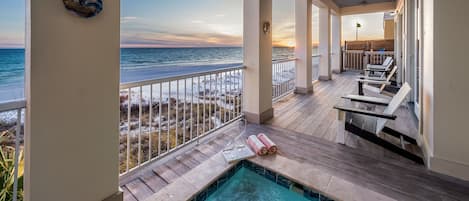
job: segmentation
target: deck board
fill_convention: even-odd
[[[125,185],[128,189],[131,194],[138,200],[140,200],[144,199],[148,197],[154,193],[142,180],[138,179],[137,179]]]

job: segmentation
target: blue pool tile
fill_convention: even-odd
[[[274,182],[276,182],[276,180],[277,174],[274,172],[267,169],[265,169],[265,174],[264,176],[268,179]]]
[[[205,201],[207,198],[207,190],[205,190],[203,191],[197,195],[196,200],[197,201]]]
[[[265,174],[265,168],[262,167],[254,164],[253,168],[255,169],[253,171],[262,176],[266,175]]]
[[[254,164],[250,162],[247,161],[244,163],[244,167],[250,170],[254,171],[255,169],[255,164]]]
[[[308,199],[308,200],[312,200],[314,201],[319,200],[320,196],[320,194],[308,188],[304,188],[304,197]]]
[[[217,184],[219,188],[221,186],[225,183],[231,178],[228,174],[228,172],[224,174],[217,180]]]
[[[237,170],[234,168],[232,168],[225,173],[228,179],[232,177],[236,172]]]
[[[211,184],[207,189],[207,194],[206,196],[208,197],[217,190],[217,182],[215,182]]]
[[[333,201],[333,200],[323,195],[320,195],[320,199],[318,200],[323,201]]]
[[[292,183],[289,179],[280,175],[277,175],[277,181],[276,183],[288,189],[290,189],[290,186]]]
[[[296,183],[292,183],[291,188],[290,190],[297,193],[301,195],[304,195],[304,189],[303,185]]]
[[[244,161],[242,161],[238,162],[235,166],[235,169],[238,170],[242,168],[243,166]]]

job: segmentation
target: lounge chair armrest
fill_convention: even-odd
[[[335,104],[334,109],[335,109],[346,112],[354,113],[363,115],[376,117],[386,119],[394,120],[398,117],[397,116],[393,115],[390,115],[373,111],[371,111],[355,108],[351,107],[347,107],[336,105]]]
[[[362,79],[356,79],[357,82],[371,84],[381,84],[390,85],[391,83],[387,81],[374,80]]]
[[[359,79],[375,80],[378,81],[386,81],[386,78],[377,77],[363,76],[358,76]]]
[[[365,71],[376,72],[388,72],[388,70],[384,69],[369,68],[367,69],[365,69]]]
[[[352,101],[367,103],[379,105],[385,105],[385,106],[389,105],[390,102],[391,101],[383,98],[372,97],[368,96],[352,95],[348,95],[346,96],[342,96],[342,98],[351,100]]]
[[[367,64],[367,68],[374,68],[381,69],[385,69],[386,67],[382,65],[371,64]]]

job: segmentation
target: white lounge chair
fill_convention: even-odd
[[[393,63],[393,58],[391,57],[386,57],[386,58],[382,64],[380,65],[374,65],[368,64],[366,69],[364,69],[365,73],[364,71],[365,76],[374,77],[378,77],[382,76],[391,70],[391,67]]]
[[[415,154],[410,152],[405,149],[405,143],[417,144],[416,140],[390,128],[385,126],[386,122],[389,120],[394,120],[398,117],[394,114],[396,111],[404,101],[411,90],[410,84],[405,83],[394,97],[389,101],[385,101],[379,100],[375,102],[376,98],[373,97],[357,96],[351,101],[356,101],[365,102],[369,104],[387,105],[383,113],[380,112],[365,110],[356,107],[334,106],[334,108],[338,110],[338,119],[339,123],[338,128],[336,142],[341,144],[345,144],[345,132],[347,131],[362,138],[385,148],[402,156],[412,160],[423,165],[423,159]],[[400,139],[401,144],[398,146],[380,137],[385,134],[393,136]]]
[[[386,56],[386,58],[381,65],[377,65],[369,64],[367,65],[367,69],[381,69],[379,70],[389,69],[393,62],[393,58],[388,56],[387,58]]]
[[[360,76],[357,80],[358,84],[358,89],[359,95],[364,95],[364,89],[365,89],[372,92],[381,94],[386,86],[391,84],[390,80],[397,71],[397,66],[394,66],[391,71],[387,73],[387,74],[383,72],[383,75],[379,77]]]

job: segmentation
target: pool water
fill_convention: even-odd
[[[278,184],[260,175],[255,172],[243,167],[236,172],[231,178],[206,199],[208,201],[310,201],[310,199],[306,199],[303,195],[281,186]]]

